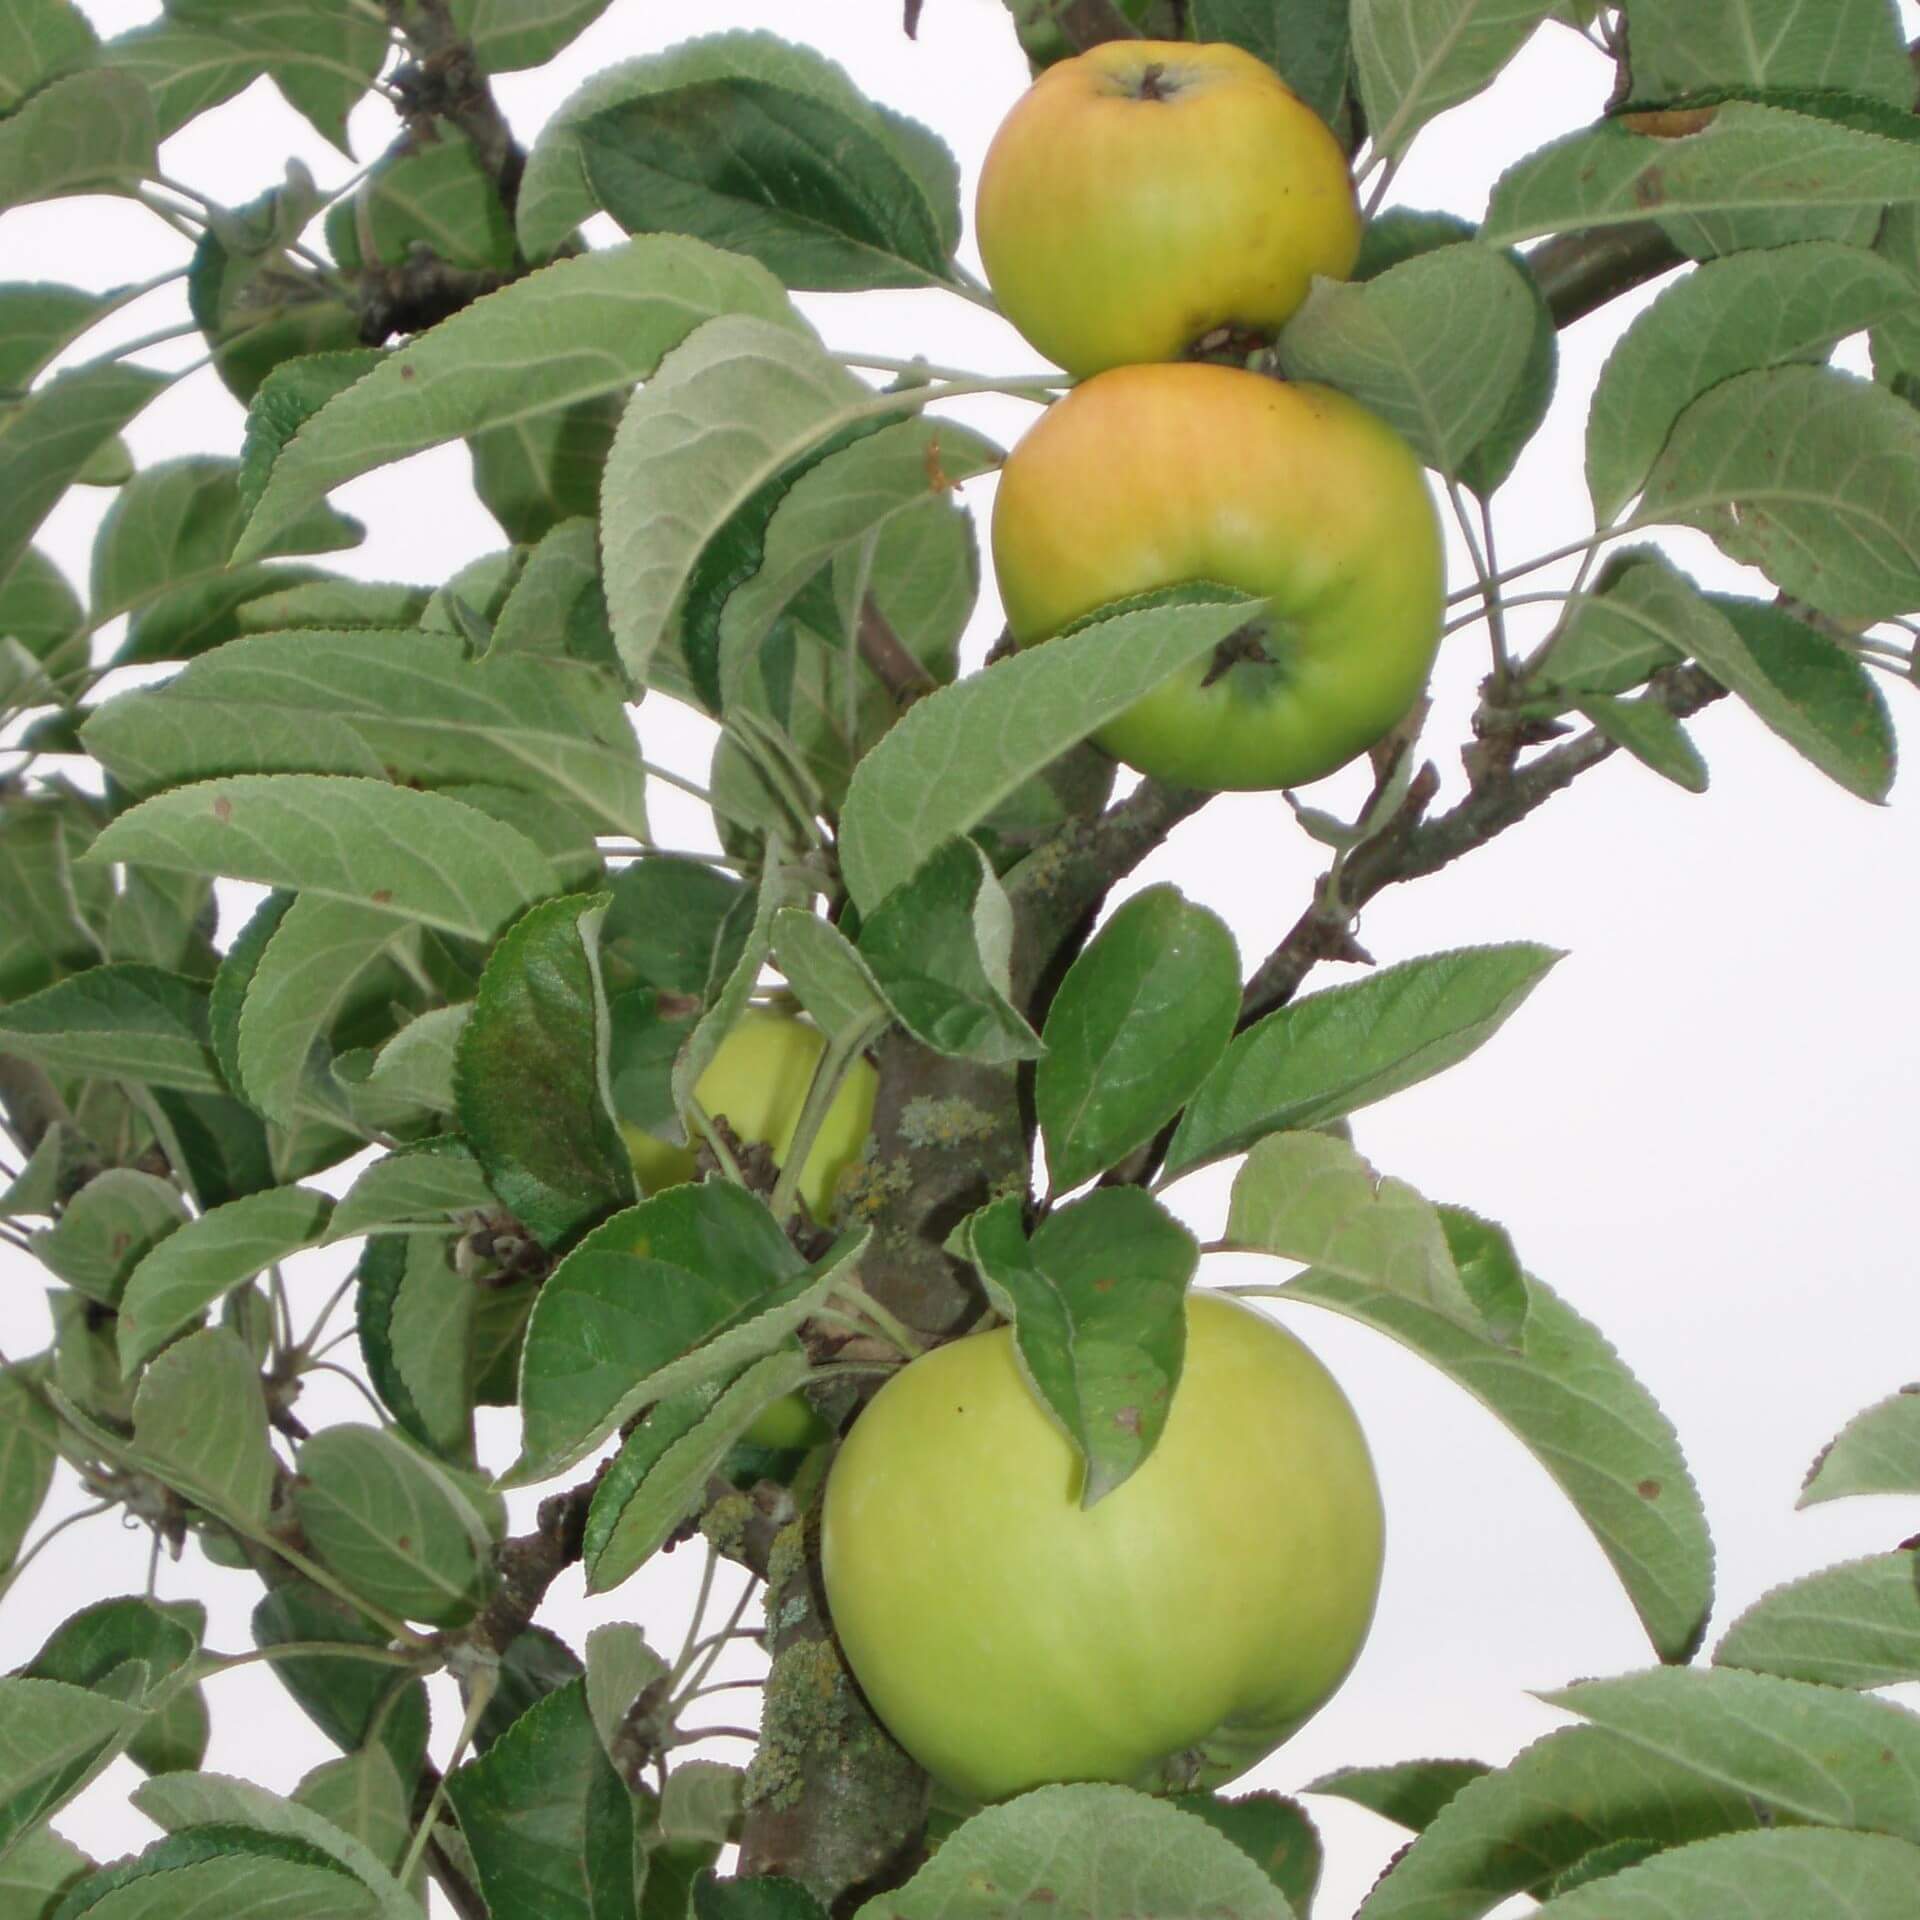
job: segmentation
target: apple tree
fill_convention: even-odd
[[[1819,779],[1879,803],[1896,764],[1883,679],[1912,679],[1920,580],[1920,121],[1895,0],[1012,0],[976,30],[1017,39],[1036,77],[989,161],[974,274],[952,153],[793,34],[718,33],[607,66],[540,127],[511,124],[498,89],[622,10],[603,0],[183,0],[109,38],[73,0],[0,0],[0,209],[111,197],[166,233],[172,265],[130,285],[0,283],[0,1237],[49,1289],[47,1344],[0,1361],[0,1597],[75,1519],[145,1528],[156,1552],[257,1583],[249,1646],[217,1640],[200,1605],[137,1591],[89,1599],[0,1678],[0,1910],[11,1920],[163,1920],[216,1911],[312,1920],[800,1920],[1013,1914],[1307,1916],[1321,1871],[1312,1798],[1355,1801],[1409,1830],[1363,1920],[1475,1920],[1522,1896],[1563,1920],[1910,1920],[1920,1902],[1920,1720],[1878,1690],[1920,1678],[1920,1565],[1911,1546],[1833,1568],[1715,1618],[1707,1516],[1674,1431],[1623,1355],[1487,1220],[1363,1158],[1348,1119],[1461,1062],[1524,1007],[1559,956],[1536,942],[1369,953],[1359,917],[1381,895],[1445,873],[1611,759],[1697,792],[1722,703],[1742,703]],[[1588,1527],[1646,1632],[1645,1668],[1554,1693],[1572,1722],[1502,1766],[1413,1754],[1256,1792],[1234,1782],[1326,1700],[1364,1637],[1379,1570],[1377,1490],[1352,1409],[1291,1335],[1190,1291],[1219,1252],[1268,1262],[1234,1292],[1327,1309],[1402,1344],[1504,1422]],[[1503,173],[1479,222],[1427,210],[1422,131],[1483,95],[1534,34],[1580,35],[1614,76],[1609,106]],[[1324,873],[1267,955],[1140,865],[1225,787],[1266,792],[1273,828],[1324,847]],[[503,544],[445,580],[369,582],[339,489],[410,457],[462,444]],[[1502,493],[1555,395],[1562,330],[1658,280],[1596,378],[1584,453],[1591,517],[1542,554],[1500,548]],[[1055,368],[964,368],[845,347],[810,296],[903,289],[1005,312]],[[263,80],[343,157],[238,206],[167,170],[161,145]],[[202,1767],[225,1673],[256,1665],[340,1751],[285,1794]],[[563,1574],[610,1596],[669,1551],[706,1566],[685,1646],[619,1617],[572,1645],[543,1616]],[[1868,1409],[1816,1464],[1805,1499],[1920,1491],[1920,1396]],[[247,409],[239,442],[139,467],[121,436],[150,406],[219,382]],[[124,1755],[157,1841],[99,1862],[61,1834],[60,1813]],[[1440,740],[1421,690],[1438,647],[1486,657],[1469,738]],[[43,531],[73,488],[110,489],[82,595]],[[963,653],[982,577],[973,484],[999,473],[991,556],[1009,631]],[[689,1710],[721,1684],[747,1693],[744,1766],[719,1763]],[[704,782],[647,756],[677,707],[715,730]],[[1231,1164],[1231,1203],[1203,1237],[1172,1211],[1170,1184]],[[663,781],[707,809],[715,851],[682,851],[655,829]],[[1708,536],[1749,585],[1709,591],[1674,558],[1675,531]],[[980,395],[1020,403],[1035,423],[1009,450],[954,412]],[[356,168],[345,126],[370,97],[391,120]],[[1345,765],[1363,776],[1357,808],[1293,790]],[[346,1278],[316,1315],[286,1281],[332,1264]],[[745,1582],[731,1620],[702,1619],[716,1567]],[[1873,379],[1834,363],[1865,335]]]

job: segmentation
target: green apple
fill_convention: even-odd
[[[827,1478],[820,1558],[833,1625],[852,1671],[879,1717],[906,1750],[948,1790],[990,1802],[1048,1782],[1106,1780],[1148,1787],[1222,1783],[1281,1744],[1332,1696],[1358,1654],[1371,1620],[1382,1566],[1382,1513],[1365,1436],[1336,1382],[1304,1346],[1257,1312],[1204,1293],[1189,1299],[1186,1362],[1161,1440],[1142,1468],[1088,1511],[1078,1505],[1082,1463],[1022,1375],[1008,1328],[966,1338],[927,1353],[890,1379],[856,1421]]]
[[[811,1022],[755,1008],[740,1017],[695,1085],[695,1099],[708,1114],[727,1123],[745,1144],[769,1146],[777,1164],[782,1164],[793,1141],[816,1067],[826,1048],[825,1036]],[[863,1057],[846,1074],[819,1128],[799,1179],[798,1190],[815,1222],[828,1223],[841,1176],[859,1159],[871,1131],[878,1076]],[[629,1124],[621,1130],[642,1189],[649,1195],[693,1177],[695,1166],[694,1147],[665,1141]]]
[[[1175,675],[1094,736],[1114,757],[1164,782],[1213,790],[1290,788],[1323,777],[1369,747],[1401,719],[1422,693],[1438,647],[1446,589],[1440,521],[1418,459],[1390,426],[1332,389],[1210,364],[1131,366],[1096,376],[1050,408],[1011,453],[998,484],[991,539],[999,588],[1014,640],[1028,646],[1114,601],[1187,582],[1214,581],[1262,597],[1264,616],[1226,648]]]
[[[1345,153],[1326,124],[1259,59],[1234,46],[1119,38],[1049,68],[1009,112],[985,157],[976,206],[976,234],[988,278],[1006,316],[1041,353],[1079,377],[1117,366],[1177,359],[1217,328],[1270,337],[1299,309],[1316,275],[1345,280],[1357,260],[1363,226]]]

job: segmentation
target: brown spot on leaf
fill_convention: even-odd
[[[1650,166],[1634,181],[1633,196],[1636,205],[1642,208],[1652,208],[1663,204],[1666,199],[1663,168]]]
[[[1662,1491],[1662,1484],[1657,1479],[1647,1478],[1638,1483],[1636,1490],[1641,1497],[1650,1501],[1658,1498]]]
[[[399,369],[399,378],[405,381],[412,381],[416,376],[416,369],[409,363],[403,363]]]
[[[381,888],[375,890],[369,897],[374,904],[386,905],[392,902],[393,894],[391,889]]]
[[[212,803],[212,811],[215,818],[224,825],[231,820],[233,810],[231,802],[223,796],[216,796]]]
[[[1683,139],[1700,133],[1712,124],[1717,114],[1717,107],[1670,108],[1627,114],[1620,117],[1621,123],[1636,133],[1659,139]]]
[[[1115,1426],[1121,1431],[1137,1437],[1141,1430],[1141,1415],[1138,1407],[1129,1406],[1117,1409],[1113,1417]]]

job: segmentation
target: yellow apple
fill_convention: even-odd
[[[986,154],[976,205],[976,234],[988,278],[1006,316],[1042,354],[1081,378],[1120,365],[1179,359],[1197,341],[1222,326],[1270,337],[1299,309],[1315,275],[1345,280],[1358,257],[1362,226],[1346,156],[1330,130],[1263,62],[1236,46],[1121,39],[1050,67],[1011,110]]]
[[[1437,649],[1446,590],[1440,523],[1419,461],[1392,428],[1340,392],[1215,365],[1131,366],[1096,376],[1047,410],[1007,459],[995,502],[991,541],[1001,597],[1015,642],[1033,645],[1110,602],[1183,583],[1212,580],[1262,597],[1267,612],[1241,643],[1178,673],[1094,736],[1115,758],[1171,784],[1211,789],[1266,789],[1304,784],[1333,771],[1383,736],[1421,696]]]

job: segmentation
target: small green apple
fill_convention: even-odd
[[[948,1790],[990,1802],[1047,1782],[1107,1780],[1144,1786],[1220,1784],[1276,1748],[1327,1701],[1353,1664],[1370,1625],[1383,1560],[1380,1492],[1362,1431],[1339,1386],[1305,1347],[1257,1312],[1206,1294],[1190,1297],[1185,1367],[1158,1447],[1135,1475],[1089,1510],[1080,1509],[1081,1461],[1022,1376],[1008,1328],[934,1349],[891,1378],[857,1420],[828,1475],[820,1558],[834,1631],[875,1712],[907,1751]]]
[[[709,1115],[725,1121],[745,1144],[769,1146],[778,1165],[791,1147],[814,1073],[826,1047],[825,1036],[808,1021],[755,1008],[740,1017],[695,1085],[695,1099]],[[815,1222],[828,1223],[841,1176],[859,1159],[871,1131],[878,1077],[870,1063],[859,1058],[846,1075],[816,1135],[798,1182],[799,1193]],[[628,1124],[621,1131],[642,1189],[649,1195],[694,1177],[695,1147],[664,1140]]]

